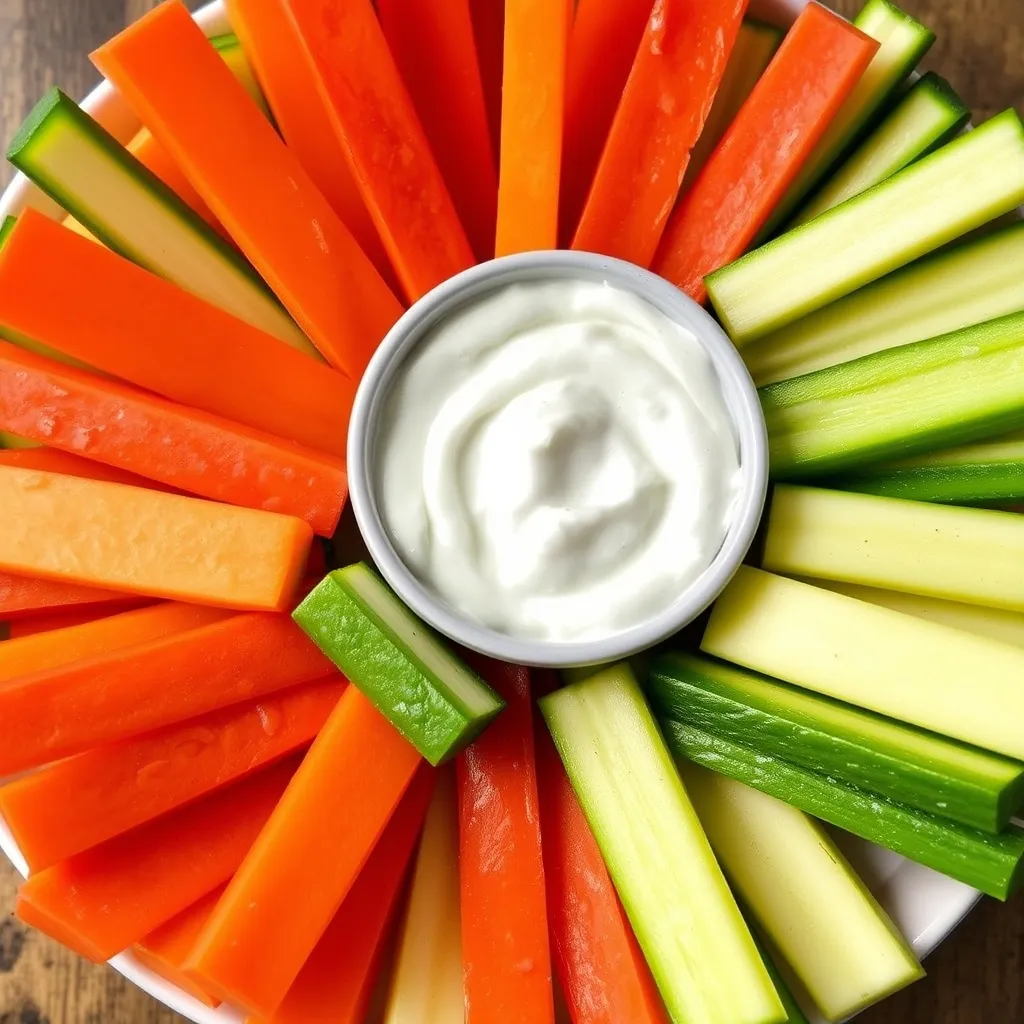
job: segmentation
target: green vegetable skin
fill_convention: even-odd
[[[921,966],[906,942],[821,825],[796,808],[723,775],[681,759],[679,765],[683,780],[714,850],[736,894],[764,934],[771,940],[813,1001],[829,1021],[844,1020],[923,976]]]
[[[1005,503],[1024,500],[1024,432],[1015,432],[992,440],[957,447],[883,465],[874,469],[838,477],[828,482],[829,486],[864,493],[920,501],[966,505]]]
[[[1024,374],[1019,372],[1024,349],[1024,311],[936,338],[878,353],[759,389],[768,432],[771,472],[776,481],[826,476],[988,437],[1024,426]]]
[[[803,375],[891,348],[933,338],[1024,309],[1024,220],[925,258],[743,348],[743,357],[757,386]]]
[[[2,249],[3,245],[14,226],[16,222],[16,217],[12,216],[6,216],[0,224],[0,249]]]
[[[777,798],[813,816],[907,857],[1004,901],[1018,886],[1024,849],[1024,831],[1014,826],[997,835],[969,829],[855,788],[680,722],[664,721],[663,726],[666,740],[675,754]]]
[[[743,346],[834,301],[1010,211],[1024,202],[1024,124],[1012,108],[951,142],[855,198],[798,227],[707,277],[706,282],[711,300],[734,343]]]
[[[692,1024],[784,1024],[786,1014],[710,848],[638,684],[627,666],[616,666],[540,699],[541,709],[672,1019]]]
[[[854,26],[880,42],[880,47],[868,68],[819,142],[804,167],[779,204],[765,231],[766,237],[788,219],[802,201],[856,142],[891,95],[904,81],[935,41],[935,35],[888,0],[869,0],[854,21]]]
[[[19,130],[8,151],[8,159],[104,244],[139,265],[312,356],[322,358],[253,269],[238,252],[223,239],[184,202],[60,90],[52,89],[39,103]]]
[[[750,931],[756,944],[764,966],[773,984],[786,1013],[785,1024],[808,1024],[807,1019],[775,964],[774,960],[754,930]]]
[[[653,707],[661,719],[677,721],[843,782],[967,826],[990,832],[1002,831],[1024,800],[1024,764],[979,750],[725,663],[691,654],[673,653],[657,659],[647,687]]]
[[[930,71],[916,82],[880,124],[822,186],[794,220],[792,226],[804,223],[881,182],[955,135],[969,121],[970,111],[946,80]]]
[[[210,38],[211,45],[220,53],[222,58],[248,92],[260,107],[265,115],[270,118],[270,111],[251,65],[237,36],[233,32]]]
[[[504,707],[502,699],[421,624],[366,565],[361,563],[330,573],[297,608],[292,616],[302,629],[431,764],[446,761],[474,739]]]

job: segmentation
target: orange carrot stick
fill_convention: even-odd
[[[506,711],[456,760],[459,796],[461,913],[467,1024],[507,1024],[511,1020],[541,1024],[554,1021],[553,995],[535,763],[531,691],[528,669],[482,660],[477,669],[507,702]]]
[[[181,403],[340,457],[344,458],[349,414],[356,387],[349,378],[269,335],[29,209],[19,220],[0,256],[0,333],[32,340],[114,376]]]
[[[146,936],[231,877],[277,804],[296,768],[298,758],[291,758],[32,877],[19,890],[15,913],[23,922],[39,929],[87,959],[101,963]]]
[[[155,818],[227,784],[311,742],[337,702],[345,683],[336,676],[294,688],[260,700],[223,709],[139,737],[110,744],[65,760],[0,788],[0,811],[32,871],[40,871]]]
[[[653,0],[579,0],[569,39],[565,97],[565,116],[560,209],[560,238],[567,242],[572,239],[586,200],[611,125],[652,10]]]
[[[683,197],[670,220],[654,263],[654,270],[701,303],[706,299],[704,277],[741,256],[750,246],[877,51],[879,43],[821,5],[813,2],[804,9],[786,36],[777,53],[688,193]]]
[[[504,40],[505,0],[470,0],[470,9],[479,63],[493,157],[496,167],[500,157],[500,144]]]
[[[597,252],[649,267],[680,187],[691,151],[700,134],[736,38],[748,0],[659,0],[652,12],[607,139],[572,245],[573,249]]]
[[[341,140],[331,127],[329,108],[318,92],[315,78],[296,28],[281,0],[228,0],[227,7],[231,22],[252,64],[283,137],[313,181],[390,287],[397,289],[397,280],[378,233],[350,168],[347,154]]]
[[[247,700],[252,700],[329,674],[333,667],[286,615],[266,613],[249,613],[16,679],[0,683],[0,776],[55,761],[103,744],[135,736]]]
[[[506,0],[505,10],[501,134],[497,225],[495,250],[497,257],[524,251],[557,248],[558,237],[559,199],[568,36],[573,9],[571,0]]]
[[[85,624],[69,627],[53,633],[13,639],[0,646],[0,684],[19,677],[46,671],[138,644],[147,642],[224,620],[234,614],[227,610],[196,605],[168,602],[145,608],[133,610]]]
[[[113,603],[109,606],[88,607],[77,608],[73,606],[66,611],[43,612],[8,622],[8,639],[19,639],[93,622],[130,610],[136,605],[143,603],[143,599],[138,600],[128,599],[128,607],[122,607],[120,603]]]
[[[141,128],[125,148],[173,191],[204,220],[218,232],[226,236],[226,232],[199,194],[193,187],[179,167],[147,128]]]
[[[497,179],[469,0],[378,0],[377,9],[387,42],[404,81],[477,258],[482,261],[490,258],[494,251],[497,198]]]
[[[357,181],[408,299],[414,300],[476,261],[419,119],[390,52],[371,0],[285,0],[302,38],[322,96],[330,103],[333,124],[343,139]]]
[[[9,466],[67,475],[89,480],[103,481],[163,491],[173,490],[164,485],[141,476],[93,461],[74,454],[43,446],[30,448],[0,450],[0,466]]]
[[[548,918],[553,958],[573,1024],[669,1024],[656,987],[612,883],[601,854],[546,727],[538,721],[535,732]]]
[[[0,465],[0,505],[6,516],[5,530],[0,530],[0,571],[23,575],[21,584],[8,587],[0,578],[0,610],[20,599],[23,612],[59,604],[56,599],[44,604],[31,585],[58,587],[79,591],[61,603],[97,604],[138,594],[241,609],[276,610],[290,606],[309,552],[312,537],[309,525],[291,517],[221,505],[187,497],[109,483]],[[74,584],[115,587],[125,593],[113,595]],[[29,574],[43,579],[25,581]]]
[[[336,527],[347,492],[347,480],[342,460],[117,382],[100,378],[0,341],[0,427],[33,440],[165,483],[182,491],[229,504],[292,515],[305,520],[319,534],[330,537]]]
[[[390,922],[397,903],[406,872],[422,828],[435,781],[435,772],[422,764],[354,884],[286,996],[265,1024],[311,1024],[329,1021],[333,1024],[364,1024]],[[260,1024],[260,1018],[251,1018],[250,1024]]]
[[[212,1008],[217,1008],[220,1004],[219,1000],[211,996],[184,973],[182,965],[224,891],[224,885],[211,892],[145,937],[132,948],[132,954],[136,961],[154,973],[185,991],[200,1002]]]
[[[196,25],[184,4],[174,0],[156,8],[92,54],[94,63],[119,91],[180,167],[216,216],[327,360],[357,381],[377,345],[402,312],[399,303],[333,209],[313,183],[295,153],[288,149]]]
[[[357,878],[422,761],[419,756],[357,688],[349,686],[321,732],[279,806],[233,880],[188,961],[188,971],[206,990],[256,1016],[269,1017],[279,1006]],[[304,887],[301,900],[294,897],[294,887],[301,878],[315,879],[315,885]]]
[[[133,603],[133,599],[123,593],[49,579],[40,579],[29,575],[10,573],[0,570],[0,620],[13,620],[45,610],[61,609],[102,610],[104,614],[124,610]],[[1,481],[0,489],[5,489]]]

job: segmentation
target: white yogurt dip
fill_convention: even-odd
[[[506,286],[476,300],[435,326],[398,370],[383,411],[375,458],[377,494],[382,518],[398,554],[417,577],[462,614],[514,638],[568,643],[594,640],[618,634],[664,610],[708,568],[724,542],[740,492],[739,442],[711,358],[694,335],[650,304],[622,289],[590,281],[571,279]]]

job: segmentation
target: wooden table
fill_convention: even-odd
[[[862,1017],[866,1024],[1015,1024],[1024,1020],[1024,902],[1018,899],[1005,907],[986,901],[928,962],[929,978]],[[127,22],[153,6],[152,0],[0,0],[0,140],[8,140],[34,101],[50,86],[58,83],[69,95],[82,96],[97,78],[84,55]],[[40,935],[27,933],[10,918],[0,918],[0,1024],[172,1024],[182,1019],[153,1002],[106,967],[89,966]],[[928,63],[951,80],[981,119],[1012,104],[1024,111],[1024,0],[902,0],[904,7],[930,25],[940,37]],[[0,867],[0,911],[13,907],[16,878],[5,864]],[[860,0],[837,0],[833,5],[851,17],[860,6]],[[0,185],[9,178],[7,168],[0,170]]]

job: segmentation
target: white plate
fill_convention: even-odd
[[[980,897],[975,890],[886,851],[847,836],[839,836],[840,843],[878,899],[921,957],[929,953],[955,928]],[[244,1016],[226,1007],[212,1011],[139,964],[128,952],[113,959],[110,965],[150,995],[197,1024],[242,1024]],[[122,142],[131,138],[140,125],[107,82],[93,90],[81,105]],[[57,217],[62,211],[19,173],[0,199],[0,218],[31,206]],[[779,23],[791,20],[808,0],[752,0],[752,13]],[[231,31],[221,0],[216,0],[195,13],[196,19],[209,36]],[[0,848],[23,875],[27,867],[8,829],[0,819]]]

